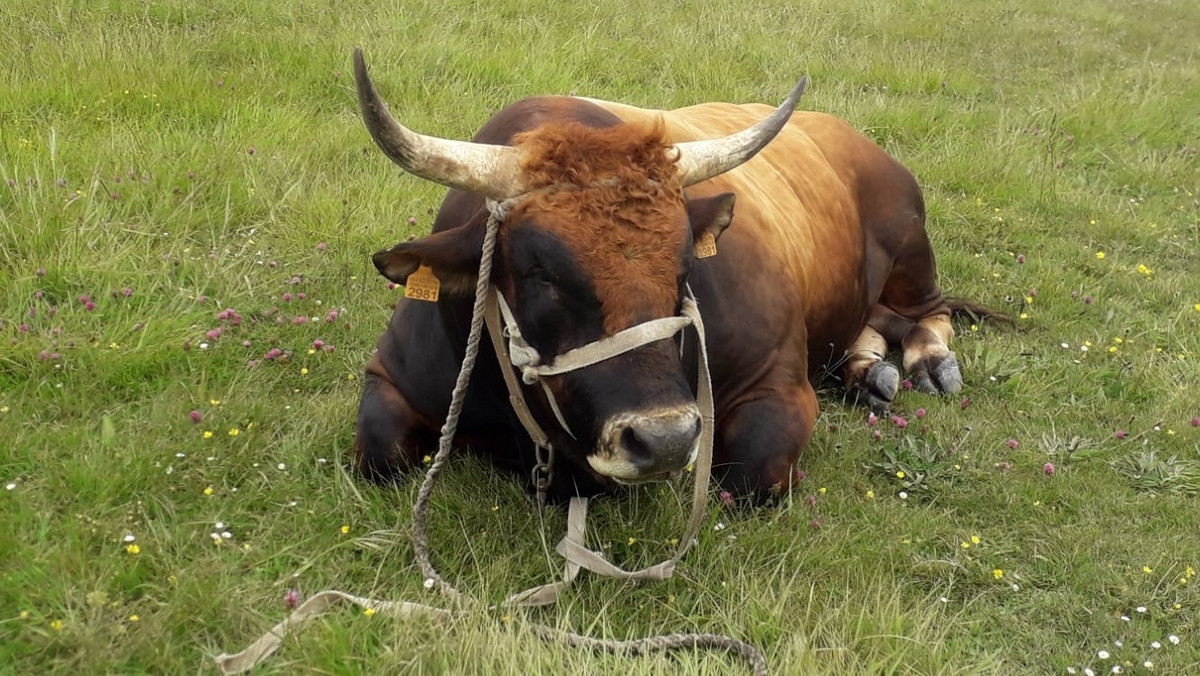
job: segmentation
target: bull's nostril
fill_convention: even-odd
[[[622,431],[620,441],[622,446],[627,453],[630,459],[640,464],[653,462],[654,451],[644,443],[638,430],[633,427],[627,427]]]
[[[693,418],[683,418],[643,421],[631,425],[622,430],[620,437],[620,443],[631,461],[646,471],[666,466],[676,469],[673,465],[683,462],[689,455],[701,431],[701,423],[698,416]]]

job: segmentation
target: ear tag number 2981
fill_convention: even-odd
[[[713,256],[717,254],[716,241],[715,236],[710,231],[702,231],[696,238],[694,242],[694,250],[696,258],[705,258]]]
[[[412,299],[431,302],[436,302],[439,296],[440,282],[429,266],[421,265],[417,270],[409,275],[405,284],[404,297]]]

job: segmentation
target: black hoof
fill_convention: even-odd
[[[963,383],[961,373],[954,354],[950,354],[933,365],[931,369],[921,369],[913,371],[910,375],[914,388],[919,391],[934,394],[948,394],[960,391]]]
[[[881,360],[871,365],[861,380],[852,387],[851,391],[857,402],[877,412],[887,411],[894,399],[899,387],[900,377],[898,369],[888,361]]]

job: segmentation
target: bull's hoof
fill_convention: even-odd
[[[952,353],[932,364],[932,368],[914,370],[911,374],[911,380],[915,389],[919,391],[934,394],[948,394],[958,392],[961,388],[963,383],[961,373],[955,357]]]
[[[851,388],[851,392],[854,396],[857,402],[877,412],[887,411],[894,399],[900,383],[900,375],[896,366],[884,359],[871,365],[861,379]]]

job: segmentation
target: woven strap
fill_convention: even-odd
[[[551,365],[542,364],[541,355],[525,341],[511,311],[502,294],[493,288],[494,298],[500,309],[505,323],[505,334],[509,341],[509,361],[521,370],[523,382],[531,385],[543,376],[558,375],[580,369],[606,360],[650,343],[670,338],[692,323],[693,319],[687,315],[661,318],[641,323],[609,336],[555,356]]]
[[[713,398],[704,330],[699,311],[690,294],[683,302],[683,317],[667,319],[679,326],[660,338],[646,338],[667,330],[672,324],[658,319],[655,328],[634,339],[643,341],[620,351],[626,351],[638,345],[669,337],[691,323],[695,328],[699,340],[697,401],[703,421],[693,494],[693,508],[685,533],[671,559],[639,571],[624,571],[583,546],[588,499],[572,498],[569,509],[567,534],[555,548],[567,561],[562,580],[511,595],[501,606],[536,606],[554,603],[584,568],[600,574],[626,579],[666,579],[695,540],[703,515],[710,478],[715,422]],[[437,586],[446,597],[474,605],[439,575],[428,559],[428,544],[424,535],[424,513],[433,481],[448,456],[466,386],[478,347],[481,319],[486,321],[510,395],[510,402],[531,438],[542,447],[551,450],[547,437],[530,412],[509,363],[500,326],[498,296],[490,286],[490,266],[497,228],[513,200],[489,205],[493,212],[487,224],[467,352],[453,393],[451,405],[439,442],[439,449],[424,479],[414,508],[413,539],[414,551],[428,586]],[[335,603],[346,601],[381,614],[405,617],[422,615],[444,620],[456,614],[451,611],[417,603],[376,600],[329,589],[313,596],[241,653],[218,655],[215,660],[223,675],[245,672],[278,649],[289,630],[325,613]],[[725,636],[702,634],[667,635],[625,641],[594,638],[532,623],[529,627],[545,640],[620,654],[638,655],[651,650],[710,648],[729,651],[749,661],[755,676],[767,676],[767,665],[761,652],[750,644]],[[616,343],[599,352],[616,349]],[[551,374],[534,371],[537,376]]]
[[[518,603],[522,605],[544,605],[553,602],[577,576],[579,567],[597,574],[627,580],[664,580],[671,577],[677,564],[694,542],[703,518],[710,479],[715,422],[714,407],[703,322],[696,302],[689,296],[683,300],[682,317],[671,318],[681,327],[691,324],[695,329],[699,340],[697,402],[703,420],[699,449],[697,454],[691,515],[673,557],[658,564],[637,571],[627,571],[608,561],[584,545],[582,534],[588,506],[586,498],[572,498],[569,505],[568,534],[554,548],[568,562],[563,581],[513,594],[506,603]],[[533,418],[512,369],[507,367],[508,360],[496,318],[498,304],[501,312],[507,309],[497,291],[489,293],[489,300],[485,315],[514,409],[535,442],[539,436],[544,439],[546,434]],[[626,351],[638,346],[626,347],[634,337],[604,348],[598,354],[617,349]],[[640,339],[658,334],[666,324],[661,324],[652,331],[642,334]],[[523,599],[536,599],[527,603]]]
[[[286,618],[244,650],[236,654],[222,654],[216,657],[215,661],[222,674],[230,675],[245,672],[277,650],[288,632],[327,612],[332,605],[347,602],[379,614],[405,618],[419,616],[425,616],[440,620],[448,619],[454,614],[450,611],[418,603],[380,600],[356,596],[339,591],[329,590],[314,594],[298,607]]]
[[[509,395],[509,401],[520,422],[536,445],[545,448],[550,446],[547,435],[534,418],[527,404],[513,371],[507,365],[510,361],[505,344],[500,319],[500,307],[498,301],[498,292],[493,285],[489,285],[484,310],[484,316],[492,345],[497,356]]]

